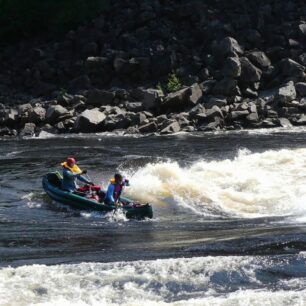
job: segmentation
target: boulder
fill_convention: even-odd
[[[191,87],[184,88],[176,92],[168,94],[165,99],[162,103],[162,107],[166,109],[169,109],[174,111],[178,111],[183,109],[187,107],[191,107],[196,105],[201,100],[202,96],[202,91],[199,85],[194,83]]]
[[[292,125],[290,121],[286,118],[279,118],[279,120],[280,126],[281,126],[285,128],[293,127],[292,126]]]
[[[301,38],[306,40],[306,25],[305,23],[301,23],[299,26],[299,33],[301,37]]]
[[[27,103],[27,104],[20,105],[18,106],[18,110],[20,121],[21,124],[23,125],[28,122],[29,122],[29,115],[33,108],[31,104]]]
[[[214,106],[222,107],[227,105],[227,101],[226,97],[222,96],[217,96],[215,97],[210,97],[204,104],[205,108],[212,108]]]
[[[142,101],[144,109],[147,110],[153,109],[159,106],[161,100],[164,96],[163,92],[161,90],[149,88],[149,89],[142,90],[141,93]]]
[[[297,92],[299,96],[304,97],[306,96],[306,83],[302,82],[299,82],[295,84],[295,87]]]
[[[240,95],[240,91],[238,87],[237,86],[237,80],[226,78],[225,78],[220,81],[216,83],[213,89],[213,94],[219,95],[228,96]]]
[[[29,116],[29,121],[34,123],[38,124],[44,121],[46,116],[46,112],[45,108],[44,108],[40,106],[36,106],[30,111]]]
[[[264,52],[260,51],[253,51],[249,53],[248,54],[247,56],[251,62],[256,66],[262,68],[260,69],[265,69],[269,67],[271,65],[271,61],[270,60]]]
[[[87,103],[88,105],[99,106],[108,105],[112,105],[113,101],[115,97],[115,93],[113,92],[103,90],[95,89],[91,89],[93,90],[89,90],[87,100],[86,104]]]
[[[249,116],[248,114],[246,118],[247,122],[252,123],[257,123],[259,121],[259,117],[257,112],[252,112],[254,113],[250,113]]]
[[[129,111],[134,112],[138,112],[143,110],[144,109],[143,104],[142,102],[128,102],[125,104],[125,108]]]
[[[33,136],[35,134],[36,126],[34,123],[27,123],[23,126],[25,127],[20,131],[20,136],[24,137],[25,136]]]
[[[19,115],[17,110],[15,109],[9,109],[6,113],[4,121],[7,126],[12,127],[19,123]]]
[[[296,98],[296,90],[293,81],[291,81],[279,88],[276,96],[277,100],[281,103],[283,103],[285,104],[292,101]]]
[[[102,125],[106,117],[104,113],[100,112],[98,108],[96,108],[91,110],[86,110],[80,114],[75,122],[74,129],[79,132],[83,132],[85,133],[92,132],[96,132],[102,129]]]
[[[210,94],[213,88],[216,83],[216,80],[207,80],[199,84],[200,88],[201,88],[202,92],[203,95]]]
[[[178,122],[176,121],[172,123],[163,129],[162,129],[160,133],[163,134],[177,133],[178,132],[182,129],[181,128]]]
[[[241,74],[240,78],[244,83],[248,83],[259,82],[261,78],[262,74],[262,71],[251,63],[246,57],[242,57],[241,59],[240,57],[241,67]]]
[[[304,76],[305,67],[302,65],[289,58],[287,58],[280,61],[280,68],[284,76],[295,78],[299,78]]]
[[[214,53],[215,53],[222,56],[223,58],[228,57],[236,57],[243,54],[243,51],[241,47],[237,41],[234,38],[230,37],[226,37],[218,43],[213,46],[213,49]]]
[[[235,57],[228,57],[225,61],[222,71],[222,75],[226,78],[236,78],[240,76],[241,74],[241,64],[239,58]]]
[[[224,124],[223,120],[219,117],[214,117],[214,120],[210,122],[204,124],[199,127],[198,130],[201,131],[207,132],[211,131],[215,131],[221,128]]]
[[[142,125],[139,127],[139,132],[144,133],[152,133],[157,131],[157,126],[155,122],[149,122],[149,123]]]
[[[250,114],[248,110],[239,110],[241,111],[236,110],[238,111],[233,111],[229,114],[229,118],[232,120],[243,119],[245,118]]]
[[[71,114],[67,109],[60,105],[52,105],[48,107],[46,114],[46,121],[51,124],[56,123],[65,119],[71,117]]]

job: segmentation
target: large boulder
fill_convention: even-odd
[[[279,88],[276,96],[277,100],[281,103],[283,103],[285,104],[292,101],[296,98],[296,90],[293,81],[290,81],[283,86]]]
[[[87,103],[88,105],[99,106],[108,105],[112,105],[113,101],[115,97],[115,93],[113,92],[103,90],[95,89],[91,89],[93,90],[89,90],[87,100],[86,104]]]
[[[250,83],[259,82],[261,78],[262,74],[262,71],[250,62],[247,57],[245,57],[240,58],[240,59],[242,71],[241,70],[241,75],[240,79],[245,83]]]
[[[163,92],[161,90],[149,88],[149,89],[142,90],[142,103],[145,110],[147,110],[155,108],[159,105],[161,100],[164,96]]]
[[[219,95],[228,96],[240,95],[240,91],[237,85],[237,80],[226,78],[223,79],[216,83],[213,89],[213,94]]]
[[[228,57],[225,61],[224,66],[222,70],[222,73],[225,78],[236,78],[240,76],[241,74],[241,65],[240,61],[238,57]]]
[[[36,126],[34,123],[27,123],[23,126],[25,127],[20,131],[20,136],[24,137],[25,136],[33,136],[35,134]]]
[[[157,124],[154,122],[149,122],[149,123],[141,125],[139,128],[139,132],[144,133],[152,133],[157,131]]]
[[[67,109],[60,105],[52,105],[48,107],[46,114],[46,121],[51,124],[56,123],[65,119],[71,117],[71,114]]]
[[[6,113],[4,121],[7,126],[12,127],[17,125],[19,121],[19,115],[18,110],[10,108]]]
[[[23,104],[18,106],[18,114],[19,112],[20,123],[23,125],[28,122],[29,122],[29,115],[33,109],[32,105],[28,103],[27,104]]]
[[[202,91],[199,85],[196,83],[189,87],[185,88],[182,89],[176,92],[168,94],[165,99],[162,103],[162,107],[169,110],[178,111],[183,109],[187,107],[191,107],[197,105],[195,104],[199,103],[202,97]]]
[[[33,108],[29,114],[29,121],[34,123],[38,124],[44,121],[46,116],[46,109],[41,106],[37,106]]]
[[[306,83],[303,82],[299,82],[295,84],[295,86],[296,90],[299,95],[299,96],[304,97],[306,96]]]
[[[280,63],[280,67],[283,75],[288,77],[299,78],[304,76],[305,67],[302,65],[289,58],[285,58],[287,59],[283,59]]]
[[[213,50],[214,54],[216,54],[222,56],[223,58],[228,57],[236,57],[243,54],[243,50],[239,44],[234,38],[230,37],[226,37],[218,43],[215,43],[213,46]]]
[[[181,128],[178,122],[176,121],[174,121],[174,122],[167,126],[163,129],[162,129],[160,133],[163,134],[177,133],[178,132],[182,129]]]
[[[268,68],[271,64],[271,62],[270,60],[264,52],[260,51],[252,51],[247,55],[251,62],[256,66],[262,68],[260,69],[264,69]]]
[[[83,132],[85,133],[92,132],[96,132],[101,130],[103,123],[106,117],[104,113],[100,112],[98,108],[97,108],[90,110],[86,110],[80,114],[75,122],[74,129],[79,132]]]

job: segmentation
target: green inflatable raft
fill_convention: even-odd
[[[61,184],[62,176],[57,172],[52,172],[44,175],[42,182],[43,188],[50,198],[57,202],[67,205],[71,207],[84,210],[106,212],[104,213],[110,212],[116,210],[116,207],[111,205],[107,205],[103,203],[103,199],[100,199],[99,201],[91,199],[85,196],[80,195],[65,191],[61,189]],[[136,219],[153,218],[153,213],[152,206],[149,204],[143,204],[135,203],[131,200],[127,198],[121,197],[120,201],[123,205],[119,208],[122,209],[128,219]]]

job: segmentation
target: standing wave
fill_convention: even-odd
[[[143,201],[148,201],[153,203],[173,201],[179,206],[190,209],[197,213],[205,215],[215,215],[224,214],[244,218],[264,216],[306,215],[306,149],[298,149],[292,150],[284,149],[279,151],[271,150],[260,153],[252,153],[246,150],[240,150],[235,158],[218,161],[209,161],[203,160],[197,161],[189,166],[183,167],[176,162],[171,161],[167,162],[150,163],[135,171],[125,171],[131,178],[131,187],[126,191],[129,195]]]

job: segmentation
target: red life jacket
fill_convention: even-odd
[[[120,197],[123,189],[123,184],[117,185],[119,184],[114,184],[114,188],[113,197],[116,202]]]

